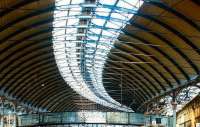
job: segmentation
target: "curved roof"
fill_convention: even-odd
[[[114,78],[112,79],[104,79],[104,82],[110,82],[108,83],[104,83],[105,88],[112,97],[126,105],[129,106],[138,111],[145,110],[141,108],[141,106],[154,98],[162,95],[173,90],[186,85],[191,81],[198,78],[200,66],[200,43],[199,39],[200,35],[200,28],[198,20],[200,16],[199,12],[200,10],[199,3],[191,0],[178,0],[170,1],[172,0],[155,1],[146,1],[140,9],[138,13],[133,16],[133,17],[123,30],[124,33],[120,35],[114,46],[109,53],[107,61],[104,67],[104,78]]]
[[[2,0],[0,3],[0,71],[0,85],[2,94],[20,102],[23,102],[29,106],[35,108],[43,110],[52,111],[64,111],[68,110],[95,109],[105,110],[110,109],[96,104],[80,96],[67,85],[61,76],[58,70],[54,57],[52,43],[52,28],[54,5],[54,0]]]
[[[136,111],[144,111],[144,104],[171,91],[185,86],[198,78],[200,65],[200,41],[199,43],[200,31],[199,20],[200,14],[195,12],[200,12],[200,3],[196,0],[164,0],[160,1],[154,0],[143,0],[145,1],[137,13],[135,12],[131,20],[127,22],[125,27],[120,34],[109,52],[104,65],[99,67],[104,70],[100,73],[93,73],[94,78],[97,74],[98,79],[102,78],[103,85],[100,89],[105,88],[104,95],[92,88],[93,92],[99,97],[104,100],[112,97],[116,103],[119,107],[120,103],[129,107]],[[29,106],[50,111],[56,111],[88,109],[113,110],[110,108],[106,108],[89,100],[79,95],[76,89],[66,83],[57,65],[54,55],[53,43],[54,38],[52,34],[54,17],[55,4],[55,0],[2,0],[0,3],[0,80],[1,93],[12,98],[25,103]],[[123,8],[117,8],[121,11],[130,12]],[[105,30],[105,25],[98,27],[99,28]],[[114,7],[113,6],[102,6],[104,7]],[[93,59],[93,66],[96,65]],[[96,81],[97,85],[100,82]]]

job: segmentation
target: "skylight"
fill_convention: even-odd
[[[114,41],[116,41],[118,37],[125,25],[129,23],[130,18],[136,13],[143,2],[140,0],[56,0],[55,5],[53,28],[53,40],[54,52],[57,64],[60,72],[66,82],[78,93],[88,99],[101,105],[120,110],[125,111],[133,111],[127,107],[122,105],[110,97],[103,86],[102,77],[102,72],[107,55],[113,46]]]

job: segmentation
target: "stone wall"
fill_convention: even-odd
[[[184,106],[184,108],[177,113],[177,127],[196,127],[196,123],[200,123],[200,95],[199,95],[196,97],[190,102]]]

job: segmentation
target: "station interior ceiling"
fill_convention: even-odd
[[[88,83],[92,94],[100,100],[99,103],[95,102],[89,97],[87,98],[87,91],[82,90],[80,95],[71,81],[67,81],[58,65],[55,52],[54,45],[55,38],[52,31],[55,30],[54,26],[56,3],[60,0],[0,0],[0,93],[2,97],[8,98],[14,102],[21,103],[31,109],[42,111],[58,112],[69,111],[91,110],[108,111],[117,111],[121,110],[119,105],[123,105],[123,109],[127,108],[132,111],[144,113],[148,109],[152,109],[158,103],[157,108],[165,105],[165,97],[184,92],[184,96],[180,102],[186,100],[194,91],[193,87],[198,91],[194,94],[199,94],[200,85],[198,84],[200,80],[200,13],[200,2],[197,0],[137,0],[142,3],[124,27],[120,29],[121,31],[111,47],[104,62],[100,78],[101,82],[107,94],[98,95],[102,93],[95,85]],[[116,8],[129,14],[130,9]],[[104,105],[100,101],[115,105],[113,107]],[[95,68],[95,61],[94,59],[91,68]],[[88,80],[84,76],[85,72],[82,76],[84,81]],[[84,0],[88,2],[94,2],[94,0]],[[99,75],[93,71],[92,75]],[[116,6],[112,5],[112,10]],[[76,29],[80,29],[77,24]],[[85,45],[77,45],[81,47]],[[116,104],[119,108],[115,108]],[[100,29],[105,29],[105,25],[104,27]]]

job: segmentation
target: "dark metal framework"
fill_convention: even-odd
[[[105,88],[112,97],[118,100],[121,100],[123,104],[131,106],[138,111],[144,111],[146,103],[160,96],[165,95],[171,91],[173,91],[180,87],[181,88],[186,87],[193,80],[198,80],[200,59],[199,58],[199,32],[200,32],[198,23],[192,13],[195,9],[200,10],[199,5],[194,1],[183,0],[181,1],[177,0],[173,1],[168,0],[156,1],[145,1],[139,12],[134,15],[129,24],[125,28],[115,44],[113,49],[109,53],[107,62],[106,62],[103,75],[105,81],[110,83],[104,83]],[[123,75],[125,81],[124,81],[122,86],[117,82],[108,78],[113,77],[119,73]],[[137,61],[146,62],[146,64],[132,64],[127,62],[139,62]],[[111,61],[128,61],[125,63],[115,63]],[[131,95],[134,99],[134,103],[128,101]],[[188,4],[187,13],[182,7]],[[112,89],[118,91],[119,93],[111,93]],[[123,94],[123,99],[119,95],[121,90]],[[127,89],[132,89],[132,92],[126,92]],[[141,97],[135,97],[136,93]],[[184,27],[183,26],[187,27],[187,31]]]

